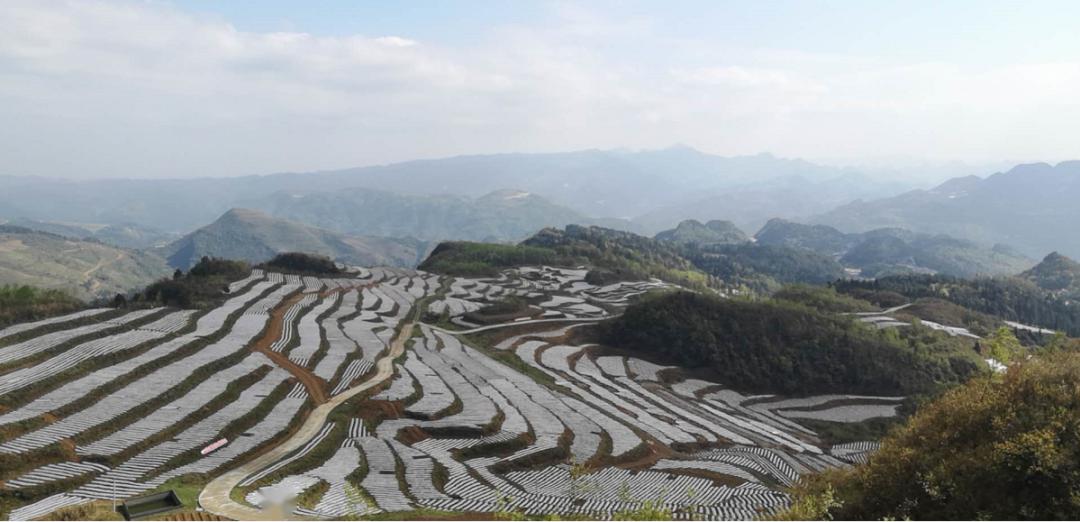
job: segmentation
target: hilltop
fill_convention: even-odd
[[[162,258],[150,253],[119,248],[91,240],[81,240],[19,227],[0,225],[0,280],[3,284],[28,285],[42,288],[63,290],[78,298],[86,300],[107,297],[141,287],[172,272]]]
[[[666,230],[656,234],[655,239],[680,244],[708,245],[717,244],[741,244],[749,241],[749,237],[731,222],[722,220],[711,220],[705,223],[691,219],[680,222],[674,229]]]
[[[424,243],[417,240],[348,236],[269,216],[259,211],[247,209],[231,209],[214,222],[187,235],[160,250],[171,266],[187,269],[204,257],[214,257],[240,260],[256,263],[266,261],[283,252],[303,252],[325,256],[345,262],[370,265],[413,266],[425,250]]]
[[[1056,252],[1051,252],[1039,264],[1020,274],[1021,278],[1025,279],[1046,290],[1076,295],[1080,294],[1080,263]]]

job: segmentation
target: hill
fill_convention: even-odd
[[[682,221],[673,229],[659,232],[654,239],[681,244],[708,245],[719,244],[739,244],[748,242],[749,238],[743,231],[739,229],[730,221],[716,220],[711,220],[703,224],[696,220],[691,219]]]
[[[63,290],[83,300],[108,297],[144,286],[157,278],[171,273],[164,260],[154,254],[118,248],[91,240],[80,240],[19,227],[0,225],[0,285],[27,285],[40,288]]]
[[[483,241],[519,241],[545,227],[560,227],[570,224],[603,224],[623,228],[633,228],[629,222],[617,220],[594,220],[566,207],[555,204],[535,194],[517,190],[499,190],[476,198],[459,195],[429,195],[403,194],[364,188],[349,188],[332,192],[282,192],[260,199],[244,202],[244,206],[261,210],[270,215],[346,234],[391,237],[414,237],[425,240],[448,239]]]
[[[1039,264],[1022,273],[1020,277],[1033,283],[1042,289],[1074,295],[1080,294],[1080,264],[1073,260],[1056,252],[1051,252]]]
[[[598,328],[604,344],[628,348],[667,363],[711,370],[719,381],[738,389],[775,393],[871,393],[880,395],[928,393],[948,385],[959,383],[985,369],[969,343],[944,335],[928,334],[912,329],[882,331],[859,323],[851,317],[826,313],[781,299],[754,301],[721,298],[686,292],[674,292],[646,299],[629,307],[622,316],[607,321]]]
[[[883,228],[860,233],[845,233],[825,225],[809,225],[773,218],[754,236],[758,244],[800,248],[835,257],[843,266],[858,269],[864,277],[878,277],[901,273],[939,273],[961,277],[972,277],[978,275],[1013,275],[1031,266],[1032,261],[1003,244],[988,248],[972,242],[943,235],[922,234],[896,228]]]
[[[930,190],[915,190],[893,197],[853,202],[816,216],[810,221],[848,231],[859,232],[885,227],[900,227],[919,232],[949,235],[987,244],[1002,243],[1016,246],[1025,255],[1038,257],[1055,250],[1074,257],[1080,256],[1080,238],[1073,232],[1073,224],[1080,222],[1080,209],[1075,203],[1080,197],[1080,161],[1070,161],[1052,165],[1040,163],[1017,166],[1010,170],[982,178],[972,176],[950,180]]]
[[[348,236],[285,220],[273,218],[261,212],[247,209],[231,209],[214,222],[187,235],[160,250],[171,266],[187,270],[205,256],[248,261],[254,263],[266,261],[283,252],[302,252],[326,256],[344,262],[365,265],[413,266],[426,249],[424,243],[419,240]]]
[[[1072,427],[1080,423],[1080,355],[1074,352],[1043,356],[1012,367],[1003,379],[978,378],[925,405],[902,427],[883,439],[881,448],[866,464],[813,477],[796,492],[795,509],[785,514],[788,519],[857,520],[1068,520],[1080,518],[1080,486],[1074,478],[1080,473],[1080,444]]]

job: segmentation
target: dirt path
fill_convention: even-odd
[[[287,440],[253,460],[212,480],[200,493],[199,502],[203,508],[217,515],[237,520],[279,520],[281,513],[269,513],[237,503],[231,499],[230,493],[241,481],[306,444],[315,436],[325,423],[328,416],[335,408],[359,393],[373,388],[392,376],[393,372],[393,360],[404,352],[406,342],[411,336],[416,323],[414,319],[404,325],[392,343],[390,351],[376,363],[376,372],[370,379],[355,387],[351,388],[316,407],[306,419],[301,427]]]
[[[117,254],[116,258],[111,261],[101,260],[94,266],[82,273],[83,280],[90,280],[92,274],[102,268],[108,263],[116,263],[122,260],[126,255],[122,252]],[[100,281],[96,279],[90,281],[90,287],[88,290],[91,292],[96,292],[101,285]]]
[[[316,376],[308,369],[298,365],[283,354],[270,349],[273,343],[279,339],[284,327],[284,316],[292,305],[299,301],[305,296],[301,292],[285,300],[271,312],[270,322],[265,333],[251,346],[252,350],[262,353],[268,357],[277,365],[288,371],[304,385],[309,395],[316,405],[326,403],[328,398],[324,381]]]

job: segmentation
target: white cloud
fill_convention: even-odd
[[[681,141],[722,155],[768,151],[789,156],[845,158],[892,156],[982,160],[1006,157],[1054,160],[1080,154],[1072,145],[1080,123],[1080,66],[1076,63],[1017,64],[975,69],[948,63],[893,63],[866,56],[817,55],[796,50],[734,49],[691,38],[670,39],[657,34],[647,20],[605,17],[574,6],[558,6],[559,24],[493,28],[483,45],[465,48],[415,40],[408,34],[326,37],[297,32],[253,33],[157,4],[101,1],[55,2],[8,0],[0,3],[0,174],[170,176],[223,175],[339,167],[472,152],[559,150],[593,147],[657,147]]]

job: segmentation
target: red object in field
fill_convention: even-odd
[[[204,456],[227,444],[229,442],[227,438],[223,438],[207,446],[201,450],[201,454]]]

